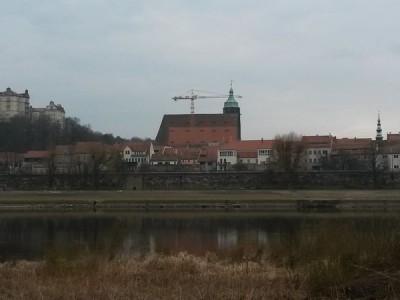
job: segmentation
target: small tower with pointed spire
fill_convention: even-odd
[[[232,114],[236,115],[236,122],[238,130],[238,140],[241,140],[241,131],[240,112],[240,108],[234,96],[234,92],[232,86],[232,80],[231,82],[231,86],[228,99],[225,101],[223,111],[224,114]]]
[[[377,128],[376,131],[376,141],[382,141],[383,139],[381,124],[380,116],[380,112],[378,112]]]

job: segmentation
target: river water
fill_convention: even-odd
[[[379,224],[380,231],[391,227],[393,223],[398,221],[400,214],[396,213],[342,213],[260,212],[139,212],[98,212],[85,213],[67,212],[58,213],[50,212],[0,212],[0,261],[19,259],[36,260],[42,259],[49,253],[49,249],[76,249],[90,253],[96,253],[109,255],[142,256],[152,253],[174,254],[184,251],[197,255],[204,255],[208,252],[220,253],[240,247],[245,248],[254,245],[268,249],[269,245],[275,240],[287,237],[305,228],[315,228],[328,224],[337,224],[350,223],[360,230],[366,230]]]

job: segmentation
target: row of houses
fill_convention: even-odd
[[[395,134],[389,133],[386,140],[374,140],[370,138],[337,138],[331,135],[317,136],[303,136],[302,140],[305,146],[305,149],[301,156],[300,163],[300,169],[307,170],[321,170],[325,169],[338,170],[356,170],[379,169],[393,171],[400,171],[400,134]],[[218,149],[218,153],[217,164],[232,166],[239,164],[244,165],[264,165],[266,168],[274,164],[273,140],[259,140],[257,141],[241,141],[231,144],[227,144]]]
[[[205,146],[197,148],[154,145],[152,141],[136,142],[130,142],[112,145],[106,145],[99,142],[79,142],[74,145],[59,145],[50,151],[29,151],[23,154],[9,153],[0,153],[0,167],[2,173],[14,173],[23,172],[33,174],[47,174],[51,172],[61,174],[82,174],[100,171],[136,171],[147,167],[153,170],[166,170],[172,166],[183,167],[194,170],[211,171],[244,170],[263,170],[274,166],[275,158],[273,151],[274,140],[244,140],[221,145]],[[304,170],[317,170],[330,169],[351,170],[370,169],[374,167],[391,171],[400,171],[400,133],[398,134],[388,134],[386,141],[378,141],[367,138],[337,138],[331,135],[302,137],[305,147],[301,157],[300,168]]]

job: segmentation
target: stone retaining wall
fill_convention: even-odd
[[[354,171],[336,172],[305,172],[297,173],[291,179],[286,173],[262,172],[243,172],[221,173],[161,173],[143,174],[143,188],[148,189],[258,189],[301,188],[355,188],[359,189],[368,188],[400,188],[400,173],[393,173],[379,174],[374,181],[374,175],[370,172],[352,172]]]
[[[400,188],[400,173],[390,173],[380,174],[374,179],[372,172],[338,171],[324,172],[303,172],[295,174],[292,178],[283,173],[276,172],[233,172],[211,173],[160,173],[102,174],[98,179],[98,185],[99,189],[196,189],[270,189],[293,188],[352,188],[356,189],[379,188]],[[94,176],[58,175],[51,178],[46,175],[0,175],[0,189],[7,190],[34,190],[57,189],[61,190],[76,189],[95,189],[96,183]]]

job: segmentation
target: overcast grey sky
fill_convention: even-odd
[[[42,107],[52,100],[63,105],[68,116],[79,118],[83,124],[90,124],[92,129],[128,138],[134,136],[155,138],[163,114],[190,113],[190,104],[187,100],[174,102],[171,98],[192,89],[228,94],[231,78],[235,92],[243,96],[239,101],[242,113],[242,139],[272,139],[275,134],[293,131],[306,135],[331,133],[339,137],[374,137],[376,127],[377,111],[381,111],[383,133],[400,131],[399,113],[400,77],[400,0],[205,0],[201,1],[165,0],[136,1],[132,0],[6,0],[1,2],[0,34],[0,90],[4,91],[8,86],[18,93],[28,89],[33,107]],[[203,99],[196,102],[196,113],[221,113],[224,99]]]

